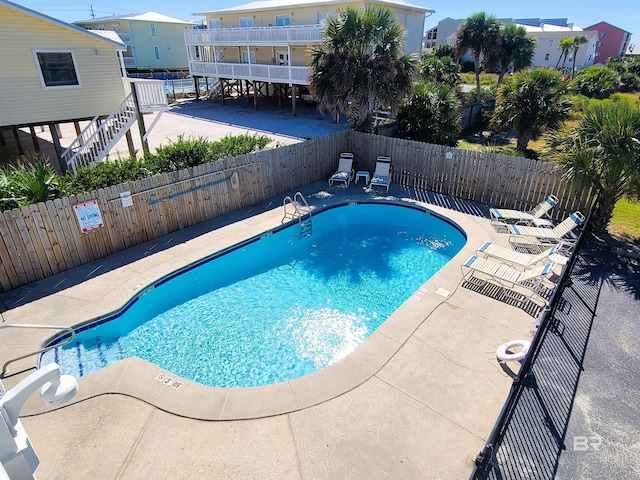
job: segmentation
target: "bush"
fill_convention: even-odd
[[[576,75],[573,82],[573,87],[577,93],[584,95],[590,98],[602,99],[606,98],[619,89],[620,85],[620,77],[617,72],[610,68],[602,66],[592,66],[580,70]]]
[[[425,82],[415,84],[414,91],[407,104],[401,107],[398,114],[398,130],[396,135],[400,138],[404,138],[419,141],[450,146],[456,146],[461,132],[459,105],[454,89],[448,85]]]
[[[630,93],[640,92],[640,77],[632,72],[627,71],[620,74],[620,85],[619,92]]]
[[[422,56],[420,68],[420,79],[426,82],[440,83],[449,85],[453,87],[457,86],[460,82],[460,66],[448,56],[438,57],[434,55],[427,54]]]
[[[254,152],[263,149],[271,140],[265,136],[243,134],[235,136],[228,135],[218,141],[212,142],[202,137],[184,139],[182,135],[175,141],[166,146],[159,147],[151,159],[152,170],[157,173],[169,172],[191,167],[223,158],[229,158]]]
[[[92,167],[79,167],[75,175],[71,172],[67,172],[64,178],[71,191],[76,193],[87,192],[148,177],[154,173],[152,164],[149,158],[138,159],[134,157],[124,159],[118,158],[117,160],[111,161],[107,160]]]
[[[456,59],[455,48],[453,45],[445,44],[441,44],[434,49],[432,53],[437,57],[448,57],[454,60]]]
[[[17,163],[0,168],[0,209],[4,210],[33,204],[55,198],[60,195],[67,194],[64,190],[64,183],[51,166],[46,158],[37,154],[28,156],[22,156],[17,159]]]

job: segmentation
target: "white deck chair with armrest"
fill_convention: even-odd
[[[537,205],[529,212],[515,210],[491,208],[489,212],[490,214],[492,224],[497,223],[503,223],[524,222],[533,223],[534,220],[542,218],[545,215],[558,203],[558,199],[553,195],[549,195],[546,199]]]
[[[546,298],[541,295],[540,287],[544,287],[550,289],[556,285],[548,278],[554,271],[555,263],[549,263],[539,266],[533,266],[522,271],[501,263],[495,262],[472,255],[461,266],[469,269],[470,273],[462,276],[466,279],[469,276],[478,278],[494,284],[503,288],[509,291],[526,297],[533,301],[541,302],[544,307],[548,302]]]
[[[372,178],[369,186],[377,185],[386,187],[387,193],[389,188],[390,182],[390,168],[391,158],[386,156],[378,156],[376,163],[376,167]]]
[[[352,181],[354,177],[355,171],[353,168],[353,153],[340,153],[339,165],[337,171],[329,178],[328,182],[329,186],[332,186],[334,182],[344,182],[345,186],[349,186],[350,181]]]
[[[518,240],[524,238],[530,242],[542,244],[557,244],[562,242],[567,246],[573,246],[576,242],[575,236],[571,236],[573,230],[585,221],[585,217],[577,210],[556,226],[552,228],[546,228],[526,226],[515,224],[507,226],[511,235],[509,241],[511,243],[517,243]]]
[[[530,267],[542,261],[550,262],[564,258],[559,256],[558,253],[562,246],[562,242],[547,249],[536,255],[518,252],[510,248],[505,247],[489,242],[484,242],[476,251],[477,256],[494,259],[500,262],[509,264],[515,267],[524,268]]]

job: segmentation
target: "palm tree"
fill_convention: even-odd
[[[622,198],[637,198],[640,194],[640,110],[628,101],[607,101],[589,104],[578,124],[566,126],[546,140],[553,152],[554,159],[560,163],[567,178],[580,188],[593,187],[597,193],[597,204],[592,213],[592,227],[597,231],[604,231],[609,223],[616,202]]]
[[[583,35],[580,35],[573,37],[572,48],[573,52],[573,56],[572,71],[571,78],[574,78],[575,72],[576,57],[581,45],[588,42],[587,36]]]
[[[460,57],[470,50],[474,58],[474,65],[476,80],[477,103],[481,103],[480,76],[480,61],[482,55],[486,56],[490,54],[496,46],[498,42],[500,23],[494,16],[487,16],[485,12],[479,12],[472,15],[462,22],[458,28],[456,42],[456,55]]]
[[[485,63],[491,67],[500,67],[497,86],[501,85],[508,70],[513,66],[514,73],[530,66],[535,52],[536,40],[532,37],[528,37],[524,27],[513,24],[507,24],[500,31],[497,47],[487,59]]]
[[[461,79],[460,74],[460,64],[448,56],[439,57],[433,54],[423,54],[421,58],[419,74],[421,79],[428,82],[443,83],[455,88],[459,84]]]
[[[415,85],[414,90],[407,103],[400,108],[398,115],[398,137],[419,141],[450,146],[456,146],[461,132],[460,117],[460,103],[457,97],[455,88],[447,84],[428,82],[419,82]]]
[[[498,130],[507,130],[514,129],[517,137],[517,149],[524,154],[530,140],[538,139],[547,128],[557,127],[569,114],[571,105],[566,98],[568,91],[568,86],[562,75],[558,72],[549,68],[535,68],[531,70],[519,72],[507,78],[498,90],[497,103],[491,122],[493,127]]]
[[[561,50],[561,54],[556,65],[555,69],[557,70],[561,60],[562,60],[562,65],[561,70],[564,71],[565,64],[568,56],[568,54],[571,49],[573,45],[573,37],[566,37],[559,40],[558,44],[558,48]]]
[[[341,114],[348,114],[354,129],[366,131],[371,128],[372,115],[378,108],[389,108],[394,116],[404,96],[411,92],[412,80],[416,65],[416,59],[407,55],[401,56],[403,29],[390,9],[367,7],[364,12],[349,6],[328,20],[323,41],[313,46],[311,50],[311,68],[310,89],[318,103],[320,112],[331,112],[337,117]]]

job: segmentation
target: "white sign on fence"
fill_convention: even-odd
[[[82,232],[84,233],[104,226],[103,220],[97,200],[91,200],[91,201],[80,203],[73,206]]]
[[[122,205],[124,207],[128,207],[133,206],[133,200],[130,191],[123,191],[125,192],[120,192],[120,196]]]

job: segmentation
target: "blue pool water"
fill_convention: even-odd
[[[245,387],[265,385],[293,379],[321,369],[345,357],[374,331],[429,278],[449,261],[466,242],[464,235],[457,227],[424,210],[396,205],[366,203],[332,208],[313,215],[313,234],[301,239],[297,223],[231,249],[184,272],[159,282],[105,322],[79,332],[72,343],[45,353],[41,363],[57,361],[65,373],[81,376],[127,357],[137,356],[186,379],[215,387]]]

